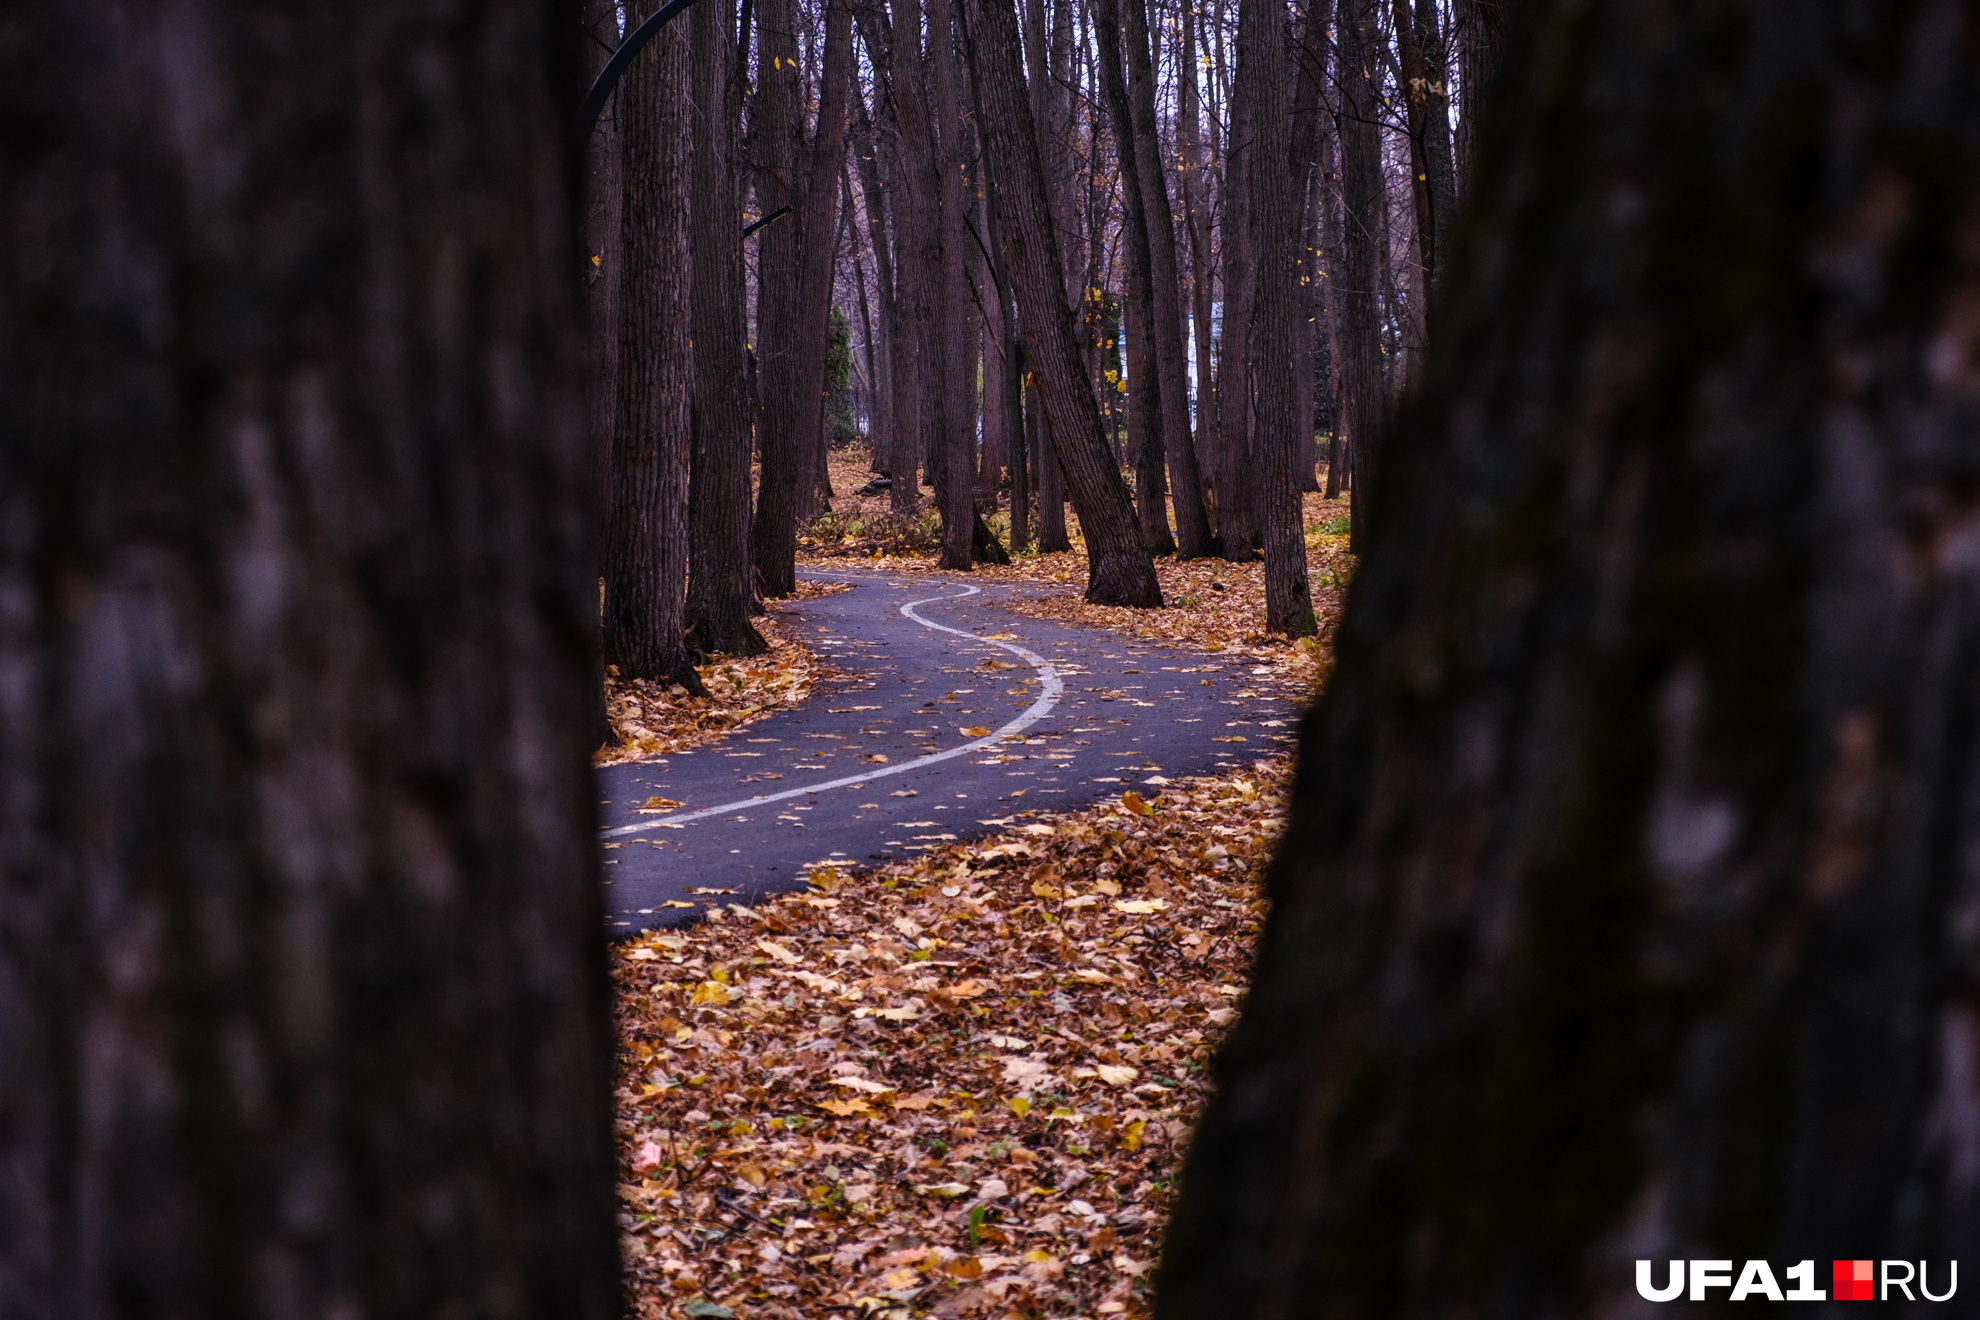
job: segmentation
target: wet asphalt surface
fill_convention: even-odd
[[[1258,683],[1249,660],[1188,652],[1090,629],[1021,617],[999,607],[1023,588],[984,585],[972,596],[962,579],[876,572],[820,572],[806,576],[853,583],[850,591],[805,602],[795,611],[799,631],[816,654],[846,676],[822,683],[803,708],[775,714],[695,751],[598,770],[609,925],[618,935],[695,920],[707,905],[738,903],[803,887],[809,868],[824,863],[871,865],[1023,824],[1023,813],[1078,809],[1134,789],[1147,797],[1161,793],[1160,781],[1245,766],[1292,741],[1295,710]],[[1030,715],[1030,723],[989,746],[969,746]],[[926,623],[975,635],[958,637],[902,614],[904,604]]]

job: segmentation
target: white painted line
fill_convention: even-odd
[[[898,765],[876,766],[871,771],[689,812],[676,812],[644,822],[601,831],[602,838],[613,838],[690,823],[740,809],[782,801],[893,776],[989,748],[1004,739],[1022,732],[1050,714],[1063,694],[1063,681],[1058,671],[1047,659],[1021,646],[984,637],[927,620],[916,613],[916,607],[932,603],[957,601],[981,592],[979,587],[966,586],[961,594],[923,598],[900,606],[900,614],[923,627],[1003,649],[1022,658],[1037,671],[1043,687],[1040,696],[1020,715],[988,736]]]

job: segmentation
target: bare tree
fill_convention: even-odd
[[[1018,24],[1011,0],[969,0],[969,20],[974,33],[975,73],[987,116],[989,146],[997,172],[1021,322],[1049,430],[1070,487],[1088,548],[1088,601],[1105,604],[1159,606],[1162,594],[1152,560],[1140,543],[1132,505],[1101,430],[1097,405],[1082,366],[1070,309],[1064,300],[1065,284],[1037,136],[1020,63]]]
[[[1159,379],[1161,438],[1166,457],[1171,497],[1175,505],[1178,554],[1187,560],[1211,555],[1213,536],[1204,503],[1203,483],[1191,434],[1183,324],[1182,287],[1175,238],[1175,226],[1156,111],[1156,85],[1147,0],[1125,0],[1125,55],[1137,186],[1148,245],[1151,287],[1149,334]]]
[[[689,499],[689,579],[685,609],[690,639],[703,651],[741,655],[761,653],[767,646],[748,618],[752,604],[750,464],[753,435],[746,364],[745,281],[739,171],[741,80],[735,31],[724,7],[705,3],[690,11],[691,73],[694,78],[689,253],[691,266],[690,317],[694,370]]]
[[[810,471],[811,448],[821,442],[832,283],[839,231],[838,201],[852,69],[851,18],[844,0],[827,0],[816,121],[810,147],[801,140],[803,92],[791,0],[758,0],[760,47],[756,96],[757,196],[764,216],[791,205],[793,216],[765,227],[759,253],[758,371],[763,404],[759,492],[753,530],[753,560],[764,595],[785,597],[795,589],[795,549],[801,484]]]
[[[669,679],[702,691],[684,642],[684,609],[688,566],[687,527],[690,403],[693,384],[688,319],[687,203],[689,196],[686,36],[676,28],[655,38],[618,85],[622,186],[617,390],[604,575],[604,657],[623,677]],[[627,8],[628,23],[638,23],[658,5],[640,0]]]
[[[1384,197],[1379,118],[1381,102],[1376,66],[1380,39],[1377,0],[1336,0],[1336,83],[1340,91],[1335,133],[1340,151],[1341,258],[1336,291],[1342,391],[1352,477],[1351,539],[1362,535],[1366,518],[1366,471],[1386,427],[1390,411],[1390,390],[1384,369],[1380,324],[1385,279],[1382,236]]]
[[[1307,153],[1295,148],[1285,0],[1241,0],[1238,82],[1250,84],[1251,161],[1247,173],[1254,287],[1251,314],[1255,358],[1254,507],[1264,549],[1267,630],[1293,635],[1311,635],[1316,627],[1310,594],[1298,466],[1303,450],[1300,419],[1311,414],[1296,399],[1294,359],[1298,335],[1303,334],[1304,204]]]

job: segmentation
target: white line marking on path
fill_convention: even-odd
[[[1021,657],[1036,670],[1044,688],[1039,697],[1020,715],[984,738],[897,765],[876,768],[872,771],[689,812],[677,812],[645,822],[600,831],[602,838],[612,838],[690,823],[736,810],[801,797],[893,776],[986,749],[1011,736],[1022,732],[1050,714],[1063,694],[1063,681],[1058,671],[1048,660],[1025,647],[984,637],[927,620],[916,613],[917,606],[963,600],[982,591],[978,587],[966,586],[961,594],[929,597],[899,606],[899,613],[923,627],[1003,649]]]

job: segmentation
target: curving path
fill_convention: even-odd
[[[1075,809],[1134,788],[1154,795],[1162,778],[1209,773],[1255,760],[1291,740],[1293,711],[1282,699],[1252,691],[1249,662],[1189,653],[1108,632],[1019,617],[997,607],[1022,589],[875,572],[819,572],[809,576],[853,583],[851,591],[804,603],[798,621],[814,651],[854,678],[833,683],[802,708],[774,715],[693,752],[599,769],[608,919],[618,934],[695,919],[707,904],[739,903],[802,886],[808,867],[825,861],[869,864],[1008,828],[1022,811]]]

